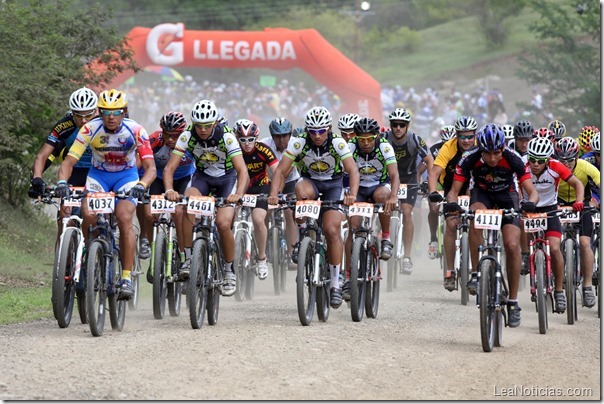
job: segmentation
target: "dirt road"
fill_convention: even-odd
[[[409,400],[442,399],[600,399],[600,322],[594,309],[579,308],[579,322],[572,326],[566,325],[566,315],[549,315],[549,329],[546,335],[539,335],[536,313],[526,288],[521,292],[522,324],[518,329],[504,329],[504,346],[489,354],[482,351],[478,324],[479,312],[475,305],[460,306],[458,293],[446,292],[440,282],[441,273],[437,262],[416,258],[414,274],[399,278],[399,287],[389,294],[383,281],[378,318],[353,323],[346,305],[332,311],[327,323],[319,323],[315,317],[309,327],[302,327],[298,321],[294,290],[295,272],[289,272],[287,294],[276,297],[272,290],[272,278],[257,283],[254,301],[239,303],[232,298],[221,298],[219,324],[192,331],[184,304],[181,316],[153,320],[149,284],[144,285],[146,295],[138,310],[128,312],[123,332],[112,332],[108,320],[104,336],[93,338],[87,325],[80,324],[76,312],[69,328],[60,330],[53,319],[0,327],[0,399],[78,400],[83,399],[145,400],[184,399],[207,400],[234,399]]]

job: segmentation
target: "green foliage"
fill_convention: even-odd
[[[581,125],[592,124],[599,125],[601,117],[601,94],[600,79],[601,75],[600,54],[600,7],[594,2],[586,3],[588,7],[583,14],[579,14],[572,4],[549,0],[531,0],[529,6],[542,16],[530,28],[541,41],[540,45],[521,57],[520,77],[532,83],[546,86],[550,90],[547,101],[555,116],[565,122],[570,133],[577,133]]]
[[[126,69],[135,69],[130,52],[116,30],[105,25],[111,16],[99,7],[88,9],[73,7],[71,0],[54,0],[50,1],[34,0],[27,6],[11,3],[2,3],[0,17],[0,35],[4,38],[0,43],[0,80],[3,84],[0,94],[0,108],[11,113],[6,115],[0,127],[0,195],[14,205],[21,203],[26,197],[28,171],[52,124],[63,115],[68,108],[68,96],[77,88],[83,85],[96,86],[109,82],[116,74]],[[100,66],[90,66],[89,62],[108,50],[108,56]]]
[[[475,0],[473,9],[478,18],[478,26],[479,30],[484,36],[488,46],[492,46],[500,48],[505,44],[509,36],[509,25],[507,21],[510,17],[514,17],[518,15],[524,7],[524,0],[518,0],[510,1],[508,0]]]
[[[0,311],[0,324],[6,324],[26,321],[52,317],[51,290],[50,286],[40,287],[17,288],[0,285],[0,307],[3,307]]]

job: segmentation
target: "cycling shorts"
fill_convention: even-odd
[[[306,181],[310,182],[314,190],[315,195],[312,199],[317,200],[321,195],[321,200],[331,201],[340,200],[343,190],[342,177],[339,178],[323,181],[314,180],[309,178],[302,178],[301,182]],[[342,210],[341,207],[336,207],[334,206],[326,208],[326,210]]]
[[[553,237],[561,239],[562,233],[562,228],[561,223],[559,217],[556,216],[552,217],[548,217],[547,222],[547,229],[545,233],[545,237]],[[558,205],[551,205],[550,206],[540,207],[536,207],[536,213],[545,213],[558,210]]]
[[[380,187],[386,187],[390,193],[391,189],[391,186],[389,182],[384,182],[377,185],[369,187],[363,187],[359,186],[356,201],[359,202],[366,202],[370,201],[374,202],[373,195],[376,189]]]
[[[129,191],[139,180],[139,176],[136,167],[117,172],[100,171],[92,166],[89,171],[85,186],[86,190],[94,192],[107,192],[112,191],[117,193]],[[136,204],[137,203],[134,198],[130,198],[124,199]],[[122,200],[118,200],[119,203]]]
[[[263,194],[268,195],[269,191],[270,191],[270,187],[268,184],[264,184],[264,185],[252,187],[249,187],[246,193],[247,194],[256,195]],[[266,211],[268,210],[268,202],[266,198],[262,198],[262,199],[257,200],[256,205],[253,209],[257,208],[262,209]]]
[[[178,179],[173,181],[173,190],[183,195],[191,178],[190,175]],[[165,189],[163,179],[156,178],[153,182],[149,188],[150,195],[159,195],[164,193]]]
[[[478,202],[483,204],[488,209],[511,209],[518,210],[519,206],[519,197],[517,192],[508,191],[498,192],[488,192],[479,187],[475,187],[471,190],[470,197],[470,205]],[[502,227],[508,224],[512,224],[520,228],[520,220],[518,216],[511,218],[504,216],[502,220]]]
[[[207,196],[211,193],[214,197],[221,198],[225,198],[234,193],[237,180],[237,173],[233,170],[222,176],[217,177],[208,176],[198,171],[195,172],[187,185],[187,188],[193,187],[197,189],[203,196]]]

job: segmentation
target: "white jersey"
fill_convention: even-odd
[[[260,142],[270,147],[273,152],[280,162],[283,156],[283,152],[279,152],[273,139],[272,136],[261,139],[260,138]],[[291,171],[287,177],[284,183],[289,183],[289,182],[298,180],[301,177],[295,165],[293,165]]]

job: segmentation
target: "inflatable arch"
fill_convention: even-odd
[[[301,68],[340,97],[342,104],[342,109],[345,113],[354,112],[362,116],[372,117],[382,122],[381,88],[378,82],[330,44],[315,29],[295,30],[280,28],[255,32],[245,31],[196,31],[186,30],[183,23],[163,23],[152,28],[136,27],[127,34],[136,62],[143,68],[149,65],[157,65],[208,68],[266,68],[278,70]],[[127,71],[115,77],[111,84],[114,89],[133,75],[133,71]]]

